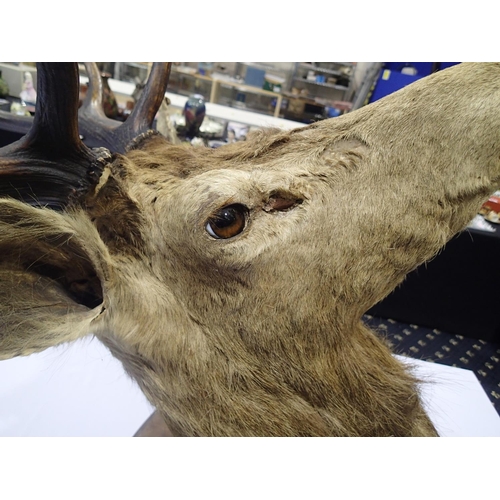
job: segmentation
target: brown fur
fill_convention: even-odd
[[[483,200],[499,186],[500,64],[464,64],[425,79],[381,101],[345,116],[288,132],[272,131],[260,132],[246,142],[211,150],[170,145],[160,137],[153,137],[140,148],[117,157],[85,204],[60,214],[8,200],[0,200],[0,357],[28,354],[93,332],[119,359],[163,417],[174,435],[359,436],[395,436],[436,435],[419,401],[417,381],[361,321],[362,314],[396,287],[408,272],[431,257],[475,215]],[[232,239],[213,239],[204,228],[219,208],[238,202],[249,209],[245,229]]]

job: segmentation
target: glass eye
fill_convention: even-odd
[[[248,211],[245,206],[239,204],[235,204],[224,207],[207,220],[206,231],[213,237],[219,239],[227,239],[235,236],[242,232],[246,224],[246,220]]]

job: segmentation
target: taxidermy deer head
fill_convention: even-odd
[[[451,237],[466,226],[484,201],[500,184],[500,64],[465,63],[437,73],[358,111],[291,131],[267,130],[239,143],[212,149],[174,146],[159,134],[146,133],[162,100],[170,66],[156,65],[129,124],[119,129],[87,101],[77,120],[78,74],[76,64],[38,65],[38,102],[33,127],[25,138],[0,150],[0,359],[25,355],[93,333],[120,359],[175,435],[262,436],[393,436],[436,435],[420,403],[417,382],[361,320],[363,313],[393,290],[413,268],[434,256]],[[109,150],[88,148],[79,139],[79,132]]]

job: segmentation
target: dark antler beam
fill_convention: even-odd
[[[37,63],[37,90],[38,96],[33,123],[29,131],[22,139],[0,149],[0,197],[13,197],[34,205],[49,206],[53,208],[63,208],[73,199],[84,195],[97,183],[102,171],[104,161],[110,155],[106,150],[93,151],[83,144],[79,137],[78,120],[79,77],[77,63]]]

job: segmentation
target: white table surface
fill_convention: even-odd
[[[89,338],[26,357],[20,357],[0,362],[0,436],[132,436],[154,410],[137,386],[124,371],[120,362],[111,356],[110,352],[96,339]]]
[[[0,436],[132,436],[152,412],[152,408],[135,383],[125,373],[121,365],[98,340],[89,338],[74,343],[50,349],[38,354],[0,362]],[[414,366],[418,375],[427,382],[423,384],[423,399],[429,413],[441,436],[500,436],[500,418],[473,373],[467,370],[414,360],[405,360]]]
[[[500,417],[479,382],[475,374],[469,370],[397,356],[401,360],[413,366],[416,374],[423,381],[422,388],[422,397],[424,405],[440,436],[447,437],[481,437],[500,436]]]

